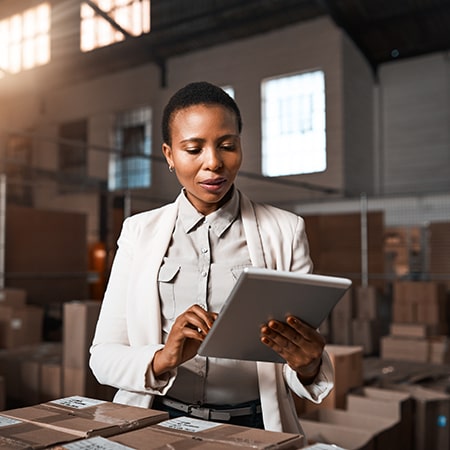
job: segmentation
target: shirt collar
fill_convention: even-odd
[[[233,187],[233,192],[229,201],[220,208],[207,216],[205,216],[197,211],[194,206],[190,203],[185,194],[185,190],[182,188],[182,195],[180,195],[179,212],[179,218],[186,233],[190,232],[200,223],[207,221],[210,225],[213,232],[219,237],[223,234],[234,221],[238,215],[239,211],[239,192]]]

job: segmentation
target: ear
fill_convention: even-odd
[[[169,167],[174,167],[172,155],[172,150],[170,146],[168,144],[164,143],[162,145],[162,151],[165,157]]]

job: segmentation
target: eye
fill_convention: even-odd
[[[235,144],[231,143],[224,143],[220,145],[220,147],[221,149],[227,151],[231,151],[235,150],[236,147]]]
[[[185,151],[190,154],[197,154],[201,152],[201,148],[197,147],[188,147],[190,148],[186,148]]]

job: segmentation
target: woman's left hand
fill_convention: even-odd
[[[284,358],[289,366],[297,372],[300,381],[305,385],[313,382],[320,370],[322,355],[325,345],[325,340],[320,333],[310,326],[304,323],[294,316],[287,316],[286,322],[271,320],[268,323],[261,326],[261,342],[271,348]]]

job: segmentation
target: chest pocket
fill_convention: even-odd
[[[164,319],[169,320],[173,320],[175,316],[175,291],[174,284],[177,276],[180,271],[181,267],[178,265],[164,264],[160,269],[158,276],[158,282],[161,306],[161,311]]]

